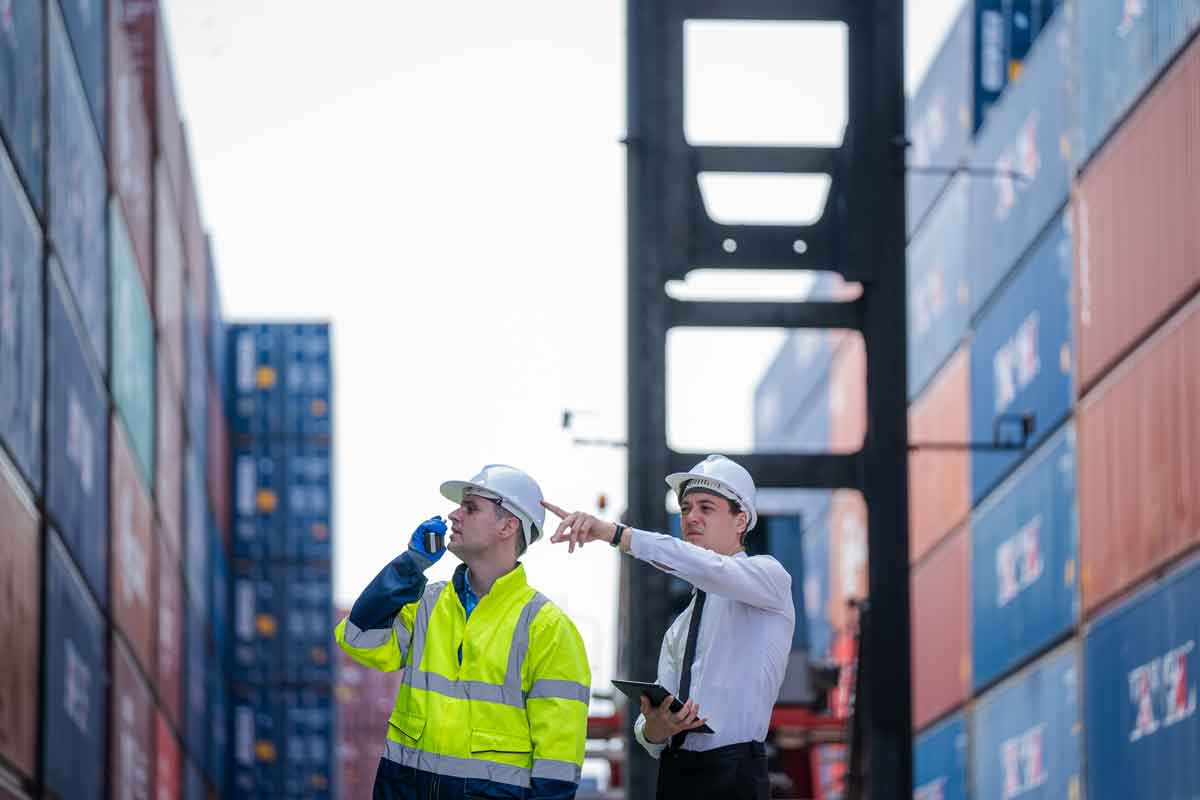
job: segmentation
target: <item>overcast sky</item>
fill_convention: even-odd
[[[624,507],[625,457],[623,450],[572,446],[571,435],[623,438],[625,430],[625,303],[624,2],[425,3],[208,0],[202,3],[165,0],[168,30],[206,225],[212,234],[226,317],[241,319],[328,318],[333,327],[336,386],[336,598],[345,605],[404,545],[420,520],[452,510],[436,491],[443,479],[468,478],[487,462],[511,463],[534,474],[553,503],[594,511],[597,494],[608,493],[610,516]],[[836,27],[692,24],[688,33],[688,136],[693,140],[837,140],[844,121],[844,88],[837,79],[843,38]],[[671,440],[680,449],[737,451],[750,447],[752,388],[782,341],[777,330],[741,334],[690,333],[672,338],[669,376]],[[525,558],[531,581],[573,616],[588,644],[596,686],[607,685],[615,661],[616,554],[597,545],[574,555],[542,541]],[[820,211],[821,186],[784,184],[745,188],[718,184],[704,188],[713,214],[804,219]],[[909,0],[907,30],[909,87],[920,77],[963,0]],[[718,279],[678,288],[701,294],[797,294],[805,283],[785,276],[757,284]],[[563,408],[581,410],[573,434],[559,427]],[[448,576],[455,559],[447,556],[430,574]]]

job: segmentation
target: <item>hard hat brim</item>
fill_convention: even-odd
[[[465,496],[473,490],[477,491],[485,495],[498,496],[496,491],[480,484],[469,481],[452,480],[443,482],[438,489],[443,497],[455,503],[460,504]],[[522,524],[522,531],[527,547],[541,537],[541,526],[536,519],[520,506],[509,499],[505,498],[501,507],[518,517]],[[533,532],[535,528],[537,532],[535,536]]]

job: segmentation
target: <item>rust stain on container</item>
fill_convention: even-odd
[[[1164,562],[1200,544],[1200,469],[1197,465],[1200,441],[1200,299],[1184,309],[1081,403],[1078,419],[1080,533],[1084,605],[1088,612],[1135,584]]]
[[[853,333],[843,337],[834,356],[830,370],[830,448],[832,452],[843,453],[857,452],[862,447],[866,429],[866,362],[865,345],[861,334]]]
[[[970,510],[971,483],[970,478],[970,453],[965,450],[926,450],[911,452],[909,460],[909,509],[910,561],[917,561],[966,518]],[[914,444],[943,443],[964,444],[970,438],[970,377],[968,347],[964,346],[958,350],[909,410],[909,439]]]
[[[111,607],[116,626],[128,639],[141,666],[148,670],[153,663],[154,645],[153,633],[155,610],[153,595],[155,589],[152,541],[153,514],[151,501],[140,481],[137,468],[123,427],[114,413],[111,419],[111,438],[110,567]]]
[[[1200,228],[1195,221],[1200,202],[1200,84],[1200,41],[1193,43],[1082,174],[1076,191],[1075,218],[1078,242],[1074,293],[1080,393],[1087,393],[1115,362],[1200,287]]]
[[[168,541],[175,554],[181,553],[182,531],[183,476],[182,472],[183,454],[183,434],[182,430],[183,406],[181,396],[167,369],[156,370],[157,380],[156,402],[157,406],[157,444],[155,496],[159,518],[162,524],[161,533]],[[159,365],[163,364],[163,350],[160,343],[158,350]]]
[[[39,521],[31,499],[8,462],[4,461],[0,468],[0,639],[5,649],[4,667],[0,672],[0,755],[27,778],[32,777],[36,768],[39,672],[41,569]]]
[[[829,520],[830,530],[829,601],[828,616],[835,632],[848,631],[855,616],[847,606],[851,599],[863,599],[867,596],[868,534],[868,520],[867,507],[861,493],[853,490],[838,490],[833,493],[830,502]]]
[[[918,729],[961,704],[968,696],[971,684],[969,623],[970,613],[969,570],[967,529],[966,525],[954,533],[911,573],[913,708],[913,727]]]

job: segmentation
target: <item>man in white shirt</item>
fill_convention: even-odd
[[[767,800],[769,791],[764,744],[772,710],[784,678],[795,622],[790,576],[777,560],[765,555],[750,557],[744,550],[744,538],[757,522],[754,481],[745,469],[725,456],[711,455],[687,473],[674,473],[665,479],[679,499],[683,539],[630,528],[580,512],[569,513],[547,502],[544,507],[563,519],[551,542],[569,542],[569,551],[590,541],[606,541],[622,551],[691,583],[696,589],[691,605],[671,624],[661,646],[657,681],[673,694],[656,708],[643,696],[634,735],[650,754],[660,760],[657,799]],[[685,703],[677,713],[669,710],[675,696]],[[712,734],[689,733],[707,722]]]

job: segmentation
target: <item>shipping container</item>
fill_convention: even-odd
[[[811,763],[811,772],[814,777],[814,800],[844,800],[847,782],[847,751],[844,745],[829,744],[813,746],[810,753]]]
[[[330,326],[324,322],[284,326],[283,350],[285,380],[283,432],[305,436],[324,437],[331,435],[332,405],[332,383]]]
[[[1024,74],[1027,59],[1037,33],[1034,7],[1039,0],[1004,0],[1003,7],[1005,18],[1007,73],[1007,80],[1011,84]]]
[[[1200,544],[1200,472],[1195,467],[1196,454],[1200,452],[1200,429],[1195,422],[1200,387],[1200,299],[1184,309],[1080,404],[1077,422],[1079,441],[1079,489],[1083,603],[1089,613],[1167,561]]]
[[[38,712],[37,704],[40,669],[39,653],[41,626],[35,622],[41,619],[41,542],[39,534],[39,519],[32,498],[7,459],[0,458],[0,641],[5,642],[5,679],[0,681],[0,757],[27,778],[33,778],[36,769]]]
[[[961,165],[973,132],[972,51],[972,11],[969,5],[959,13],[912,98],[908,111],[910,148],[908,161],[909,171],[906,180],[908,235],[912,236],[949,180],[948,171]]]
[[[1194,221],[1200,205],[1200,164],[1195,155],[1200,144],[1200,98],[1194,90],[1200,79],[1200,44],[1193,44],[1082,174],[1076,192],[1076,228],[1079,240],[1076,286],[1076,328],[1081,392],[1087,392],[1112,366],[1200,288],[1200,234]]]
[[[232,371],[232,406],[230,410],[233,432],[239,435],[263,436],[278,430],[282,414],[282,379],[279,368],[282,332],[276,326],[264,324],[254,325],[235,324],[228,327],[228,345]]]
[[[0,246],[5,256],[0,261],[0,373],[5,377],[0,383],[0,438],[28,483],[40,492],[42,477],[42,421],[45,350],[42,321],[43,283],[42,235],[37,221],[6,155],[0,151]],[[5,120],[4,91],[0,82],[0,121]],[[0,63],[7,40],[0,36]],[[25,7],[14,15],[23,17]]]
[[[228,768],[228,718],[229,688],[225,678],[225,674],[215,656],[210,656],[208,675],[209,713],[209,737],[205,767],[205,773],[211,785],[218,787],[223,791],[226,784]]]
[[[170,548],[164,537],[159,536],[157,544],[158,609],[157,620],[157,636],[158,646],[156,666],[157,674],[156,688],[160,704],[175,728],[179,728],[183,723],[182,707],[184,659],[185,607],[185,594],[177,555]]]
[[[154,706],[152,696],[132,656],[119,637],[113,637],[111,651],[113,673],[109,757],[110,796],[113,800],[146,800],[150,797],[153,783]]]
[[[161,709],[155,713],[155,761],[154,794],[155,800],[179,800],[181,796],[181,755],[178,741]]]
[[[829,451],[837,453],[852,453],[861,450],[865,438],[866,424],[866,361],[865,342],[860,334],[854,333],[843,337],[836,350],[830,370],[828,397],[830,411],[829,430]]]
[[[183,278],[184,260],[179,219],[172,197],[164,160],[160,157],[155,166],[156,191],[155,195],[156,205],[155,228],[156,244],[155,277],[155,315],[160,341],[159,368],[170,371],[174,384],[182,389],[186,385],[184,368],[185,352],[185,320],[183,294]]]
[[[156,118],[155,126],[158,148],[167,173],[171,204],[176,209],[184,208],[183,177],[188,156],[177,96],[170,47],[166,38],[161,9],[155,12],[156,20],[154,27],[155,44],[154,65],[155,70]]]
[[[25,782],[17,775],[0,766],[0,800],[30,800],[30,795],[26,793],[23,785]]]
[[[333,753],[336,732],[335,723],[335,710],[330,686],[319,688],[289,689],[284,694],[283,724],[284,738],[284,791],[292,796],[323,800],[332,797]]]
[[[258,439],[235,446],[233,457],[234,463],[234,558],[249,558],[282,557],[286,551],[282,548],[283,539],[285,484],[284,446],[278,440]]]
[[[234,634],[232,679],[239,683],[259,684],[281,680],[284,656],[282,640],[285,623],[286,587],[281,585],[280,567],[262,560],[236,562],[233,571],[233,602]]]
[[[182,222],[188,304],[202,322],[205,336],[207,335],[207,320],[209,316],[209,295],[208,264],[206,235],[201,217],[200,202],[194,174],[194,165],[188,148],[185,152],[189,154],[185,161],[180,210]],[[187,148],[187,135],[184,131],[184,143]]]
[[[233,693],[232,752],[232,789],[235,796],[248,797],[270,795],[283,783],[284,732],[281,711],[283,693],[281,689],[266,689],[258,687],[237,687]]]
[[[208,676],[209,655],[207,646],[208,634],[207,624],[189,602],[186,606],[186,663],[184,679],[185,717],[182,729],[185,752],[199,763],[204,763],[211,732],[209,715]]]
[[[969,628],[969,581],[968,532],[965,527],[952,535],[911,572],[913,708],[914,728],[919,729],[962,704],[970,693],[971,675]]]
[[[231,473],[232,469],[230,436],[226,418],[224,402],[213,376],[208,375],[208,420],[207,429],[208,439],[206,473],[206,484],[212,505],[215,522],[226,551],[231,549],[232,502],[231,493]]]
[[[232,625],[229,606],[230,602],[231,584],[229,563],[221,541],[214,530],[209,535],[210,594],[209,605],[211,612],[213,639],[217,660],[223,670],[229,666]]]
[[[206,789],[201,771],[194,760],[195,756],[190,754],[185,759],[183,796],[184,800],[207,800]]]
[[[146,295],[153,298],[153,269],[154,248],[153,223],[153,136],[146,108],[142,82],[133,53],[133,42],[123,23],[123,6],[135,5],[124,0],[113,0],[110,6],[109,46],[110,106],[110,134],[108,154],[111,184],[128,227],[130,244]]]
[[[867,598],[868,532],[868,516],[865,501],[861,493],[853,490],[837,490],[831,496],[829,513],[830,593],[829,617],[835,631],[847,630],[852,618],[848,603],[853,601]]]
[[[791,593],[796,616],[791,645],[791,655],[777,702],[786,704],[812,702],[811,678],[808,673],[809,653],[809,634],[804,603],[804,584],[806,572],[801,541],[801,517],[796,514],[768,515],[760,513],[752,538],[747,544],[750,555],[767,554],[775,558],[788,573],[791,579]]]
[[[328,561],[332,554],[331,529],[332,518],[331,497],[331,449],[328,444],[302,439],[289,439],[285,445],[287,508],[283,539],[283,558],[302,561]]]
[[[0,127],[7,152],[28,191],[34,207],[41,211],[44,207],[43,165],[44,161],[43,138],[45,128],[43,119],[45,3],[10,4],[6,22],[10,34],[0,38]]]
[[[978,131],[986,120],[992,107],[1000,98],[1008,82],[1007,34],[1003,0],[973,0],[974,35],[973,40],[973,80],[974,95],[972,132]]]
[[[966,450],[929,448],[919,449],[921,445],[958,445],[968,442],[970,435],[970,355],[968,347],[960,348],[919,398],[911,404],[908,414],[910,444],[919,448],[909,454],[909,557],[912,562],[918,561],[935,545],[966,518],[970,510],[970,456]]]
[[[155,496],[163,533],[177,557],[183,551],[184,505],[184,474],[183,407],[180,393],[173,381],[169,370],[164,368],[164,353],[161,340],[158,347],[158,368],[156,374],[156,396],[157,416],[156,443],[157,447]]]
[[[106,195],[107,179],[103,153],[90,120],[87,105],[56,3],[51,3],[49,18],[49,105],[50,111],[48,168],[49,238],[62,266],[74,302],[84,323],[88,351],[103,373],[107,374],[107,332]]]
[[[67,0],[61,3],[63,19],[68,39],[72,48],[74,62],[78,70],[91,112],[93,130],[103,143],[106,137],[106,59],[108,43],[104,0]]]
[[[102,799],[104,795],[106,752],[107,697],[106,637],[103,617],[55,531],[47,527],[45,636],[43,673],[42,780],[50,796],[64,800]]]
[[[816,658],[826,658],[831,647],[832,631],[826,604],[831,592],[829,565],[830,561],[829,525],[826,516],[818,520],[802,521],[802,533],[801,546],[804,569],[801,590],[802,606],[806,620],[809,652]],[[797,596],[794,583],[793,596]],[[798,603],[797,612],[802,607]]]
[[[979,313],[1005,278],[1066,204],[1070,188],[1068,87],[1070,48],[1065,19],[1058,18],[1038,41],[1021,80],[1015,82],[992,110],[988,123],[980,132],[970,162],[973,169],[993,171],[990,177],[976,177],[970,181],[970,289],[972,314]]]
[[[1024,450],[972,450],[971,479],[974,503],[980,502],[1008,472],[1051,434],[1071,410],[1073,393],[1072,374],[1073,365],[1070,300],[1072,263],[1072,240],[1068,215],[1062,215],[1057,224],[1048,231],[979,321],[972,343],[971,372],[971,440],[976,442],[1021,441],[1021,414],[1033,413],[1035,426]]]
[[[959,345],[966,330],[969,314],[969,292],[966,269],[967,247],[969,183],[963,176],[952,182],[931,210],[927,219],[908,247],[908,351],[909,399],[915,398]]]
[[[913,769],[914,777],[913,800],[966,800],[968,789],[968,742],[966,722],[963,714],[956,714],[924,732],[915,739],[913,747]]]
[[[152,668],[155,645],[153,636],[155,611],[154,591],[153,514],[152,502],[139,478],[126,435],[115,415],[111,427],[111,503],[110,507],[112,614],[114,624],[126,638],[142,668],[148,671]]]
[[[980,690],[1071,632],[1079,620],[1078,565],[1078,527],[1076,493],[1076,453],[1074,429],[1069,426],[1045,445],[973,514],[971,527],[973,668],[976,691]]]
[[[981,697],[974,706],[971,722],[973,797],[982,800],[1005,800],[1017,797],[1082,798],[1079,684],[1076,647],[1071,645],[1048,656],[1026,671]]]
[[[185,334],[187,355],[186,364],[185,412],[188,440],[202,468],[208,463],[208,381],[207,360],[204,352],[206,343],[203,331],[204,320],[196,315],[189,305],[186,314]]]
[[[64,287],[51,258],[50,274],[55,275],[48,292],[48,351],[46,510],[60,530],[67,545],[100,603],[107,601],[108,412],[106,397],[83,350],[78,328],[64,300]]]
[[[227,389],[229,383],[226,368],[227,333],[223,315],[223,307],[216,269],[214,246],[210,237],[206,237],[207,272],[209,305],[208,336],[208,346],[209,368],[220,389],[219,395],[224,402],[228,396]]]
[[[150,486],[154,481],[155,429],[155,335],[149,300],[139,275],[120,205],[114,198],[110,203],[110,236],[112,352],[111,384],[114,403],[129,433],[140,475],[145,485]]]
[[[1194,755],[1200,750],[1200,719],[1196,714],[1197,641],[1200,637],[1200,568],[1194,563],[1152,585],[1090,626],[1084,644],[1084,695],[1087,784],[1091,799],[1142,797],[1185,798],[1200,796],[1200,763]]]
[[[801,410],[814,406],[828,378],[828,370],[832,353],[832,337],[828,332],[804,331],[793,331],[786,337],[755,388],[753,418],[755,447],[759,450],[786,451],[789,430],[794,430],[803,414]],[[823,294],[829,287],[829,280],[822,278],[817,280],[810,296]],[[809,450],[824,449],[818,445],[803,448]]]
[[[209,593],[209,550],[210,514],[204,482],[204,476],[199,467],[195,454],[189,448],[185,461],[185,545],[183,562],[186,586],[191,605],[198,618],[205,621],[209,619],[208,597]]]
[[[1154,10],[1155,18],[1155,47],[1156,59],[1163,64],[1168,64],[1178,51],[1190,41],[1200,26],[1200,0],[1166,0],[1157,4]]]
[[[276,615],[285,620],[283,650],[285,671],[281,677],[288,683],[331,683],[333,679],[332,641],[328,621],[333,609],[332,574],[329,565],[305,564],[289,564],[272,567],[276,572],[276,584],[285,604]]]

